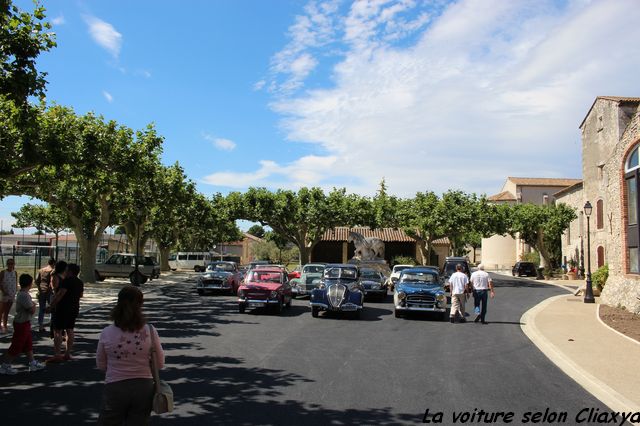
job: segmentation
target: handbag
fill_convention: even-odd
[[[149,330],[151,338],[150,363],[153,377],[155,384],[155,390],[152,403],[152,410],[157,414],[161,414],[173,411],[174,405],[173,392],[169,384],[159,378],[159,373],[156,360],[156,340],[155,335],[152,331],[150,324],[149,326]]]

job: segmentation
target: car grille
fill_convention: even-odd
[[[346,286],[338,284],[329,286],[328,291],[328,298],[329,302],[332,306],[337,307],[341,304],[344,298],[346,291]]]
[[[318,277],[314,277],[310,276],[312,277],[306,277],[306,282],[304,283],[308,286],[312,286],[313,281]]]
[[[420,304],[422,305],[427,304],[431,305],[435,304],[436,301],[434,296],[430,295],[411,295],[407,296],[407,303],[410,304]]]
[[[268,299],[270,292],[271,291],[257,290],[250,290],[245,293],[246,298],[249,299],[258,299],[262,300],[264,299]]]
[[[204,278],[203,283],[208,284],[214,284],[221,285],[225,282],[224,281],[223,279],[209,278],[211,279],[205,279]]]

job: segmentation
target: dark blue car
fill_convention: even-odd
[[[438,273],[437,269],[426,267],[414,267],[402,271],[394,290],[394,300],[395,316],[400,317],[405,313],[411,311],[431,312],[438,313],[441,319],[446,319],[448,305],[445,290]]]
[[[360,282],[360,271],[358,266],[350,264],[329,264],[325,266],[321,283],[318,288],[312,290],[310,297],[310,304],[313,317],[318,317],[320,311],[345,312],[351,312],[357,318],[359,318],[360,312],[363,308],[364,294],[364,290]]]

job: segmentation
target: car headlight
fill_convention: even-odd
[[[270,294],[270,298],[274,299],[278,297],[278,292],[276,291],[271,291]]]
[[[320,284],[318,288],[320,289],[324,289],[326,288],[325,284]]]
[[[398,278],[396,277],[391,277],[391,281],[394,283],[396,283],[398,280]]]
[[[397,296],[399,300],[404,300],[406,297],[406,293],[401,291],[402,292],[398,292]]]
[[[238,296],[241,298],[245,297],[244,296],[244,290],[240,289],[238,292]]]
[[[436,300],[441,303],[447,302],[446,301],[446,297],[445,295],[440,293],[436,296]]]

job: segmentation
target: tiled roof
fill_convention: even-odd
[[[507,191],[503,191],[503,192],[491,196],[486,199],[489,201],[516,201],[516,198],[511,192]]]
[[[565,187],[573,185],[581,181],[581,179],[561,178],[535,178],[513,177],[506,178],[511,181],[517,185],[524,186],[550,186]]]
[[[583,183],[581,180],[580,182],[565,188],[555,193],[554,192],[554,197],[557,198],[566,194],[576,189],[582,188]]]
[[[388,228],[371,229],[367,227],[337,227],[326,231],[320,241],[347,241],[349,232],[357,232],[361,234],[366,238],[372,237],[380,239],[385,242],[415,242],[415,239],[406,234],[402,229]],[[450,245],[449,241],[447,237],[433,240],[433,245]]]
[[[640,103],[640,97],[628,97],[606,96],[597,96],[588,111],[578,128],[582,128],[587,118],[591,112],[595,104],[599,100],[607,100],[617,102]]]

